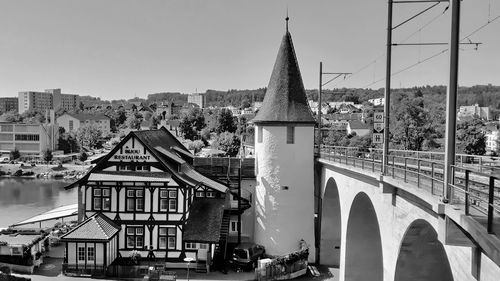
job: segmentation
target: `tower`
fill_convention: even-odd
[[[309,247],[309,260],[314,261],[314,175],[313,171],[314,157],[314,127],[316,122],[308,105],[304,87],[293,45],[291,35],[288,31],[288,16],[287,27],[280,46],[277,57],[262,106],[256,116],[252,121],[255,125],[256,192],[255,201],[255,242],[266,247],[266,252],[272,255],[281,255],[290,253],[299,249],[299,241],[303,238]]]

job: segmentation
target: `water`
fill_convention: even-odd
[[[61,180],[29,179],[4,178],[0,180],[0,228],[3,228],[31,217],[50,210],[60,206],[77,203],[77,188],[66,190],[63,188],[69,183]]]

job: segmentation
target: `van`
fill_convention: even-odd
[[[250,270],[257,267],[257,262],[259,259],[264,257],[265,253],[265,248],[261,245],[250,243],[242,243],[234,248],[232,257],[231,258],[230,263],[237,267],[241,267],[245,269]]]

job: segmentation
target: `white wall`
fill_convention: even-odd
[[[299,240],[304,239],[309,246],[310,252],[310,261],[314,260],[315,255],[314,226],[314,188],[313,167],[314,145],[314,130],[312,126],[296,126],[294,144],[287,144],[286,140],[287,132],[286,126],[263,126],[262,143],[258,142],[259,126],[256,126],[256,165],[257,183],[255,195],[255,242],[266,247],[266,252],[273,255],[281,255],[299,250]],[[288,187],[287,191],[283,187]]]

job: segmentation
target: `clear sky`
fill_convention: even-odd
[[[387,8],[387,0],[333,0],[261,1],[217,0],[141,1],[121,0],[73,1],[69,0],[0,0],[0,96],[17,96],[18,91],[60,88],[66,93],[88,94],[106,99],[142,97],[154,92],[175,91],[186,93],[203,92],[207,89],[252,89],[267,86],[279,45],[285,29],[285,14],[288,5],[290,19],[290,27],[305,86],[310,89],[318,87],[319,62],[323,60],[325,72],[356,72],[351,78],[331,82],[327,87],[361,87],[380,88],[384,85]],[[471,41],[483,43],[476,52],[473,47],[464,45],[460,60],[460,85],[489,84],[500,85],[500,18],[472,36]],[[394,41],[400,42],[413,33],[406,42],[445,42],[449,41],[450,12],[442,14],[447,4],[443,2],[420,18],[394,31]],[[393,77],[393,87],[446,84],[448,73],[448,52]],[[462,35],[465,36],[500,14],[500,2],[496,0],[464,0],[462,6]],[[394,47],[393,66],[394,72],[423,60],[447,48],[446,46],[420,47]],[[431,4],[396,4],[394,12],[394,25]],[[419,31],[417,30],[433,19],[433,23]]]

